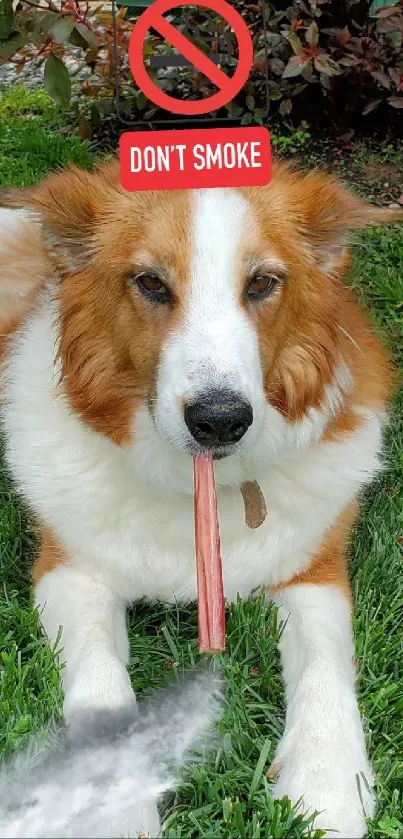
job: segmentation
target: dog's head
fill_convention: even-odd
[[[120,187],[118,164],[108,163],[92,174],[74,168],[55,174],[24,195],[23,204],[30,206],[42,223],[43,234],[57,269],[61,318],[60,351],[64,384],[72,407],[87,424],[123,445],[132,438],[136,414],[146,415],[154,430],[169,446],[185,454],[208,448],[219,458],[252,450],[270,423],[297,424],[314,409],[321,410],[350,383],[340,350],[340,336],[345,329],[341,307],[340,280],[348,265],[348,231],[373,223],[392,220],[393,212],[374,208],[353,196],[327,176],[315,173],[302,176],[283,164],[274,166],[271,183],[267,187],[246,189],[127,193]]]

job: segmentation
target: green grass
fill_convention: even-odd
[[[202,765],[190,768],[178,793],[166,801],[167,837],[288,837],[292,839],[309,835],[309,823],[296,815],[286,801],[273,803],[264,777],[282,730],[284,705],[276,640],[278,636],[275,611],[259,599],[255,602],[239,602],[230,609],[228,620],[228,652],[222,657],[228,686],[228,706],[222,724],[223,746]],[[356,635],[361,710],[378,779],[380,807],[369,829],[370,837],[402,837],[403,741],[403,538],[403,393],[399,394],[387,436],[388,470],[366,494],[365,508],[356,531],[351,553],[352,580],[357,602]],[[15,495],[5,472],[0,472],[0,554],[2,589],[0,604],[0,748],[4,755],[23,744],[27,733],[38,729],[44,721],[60,713],[61,692],[53,657],[40,632],[36,613],[32,608],[27,568],[35,540],[29,518]],[[0,102],[0,183],[19,184],[35,181],[49,169],[68,159],[90,166],[90,151],[74,138],[52,133],[63,120],[47,98],[32,100],[11,93]],[[140,693],[158,686],[198,661],[195,609],[139,605],[130,617],[133,686]],[[402,305],[403,238],[398,226],[369,231],[358,243],[352,283],[392,347],[397,363],[403,362],[403,309]],[[27,122],[18,115],[30,113],[33,107],[37,114]],[[4,141],[3,127],[9,131]]]
[[[45,175],[51,169],[55,169],[72,161],[84,167],[89,167],[93,160],[88,146],[72,133],[63,133],[66,129],[64,123],[63,115],[45,92],[37,91],[29,93],[19,86],[0,96],[0,187],[18,186],[29,186]]]

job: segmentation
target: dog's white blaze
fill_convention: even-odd
[[[192,196],[192,212],[190,238],[190,273],[185,314],[179,328],[171,337],[163,351],[161,361],[156,416],[158,429],[165,437],[178,441],[186,441],[188,434],[183,418],[183,404],[207,390],[225,388],[233,390],[251,403],[254,414],[254,422],[242,442],[246,445],[255,439],[262,427],[265,404],[257,335],[241,305],[242,250],[254,225],[252,208],[239,192],[218,189],[194,192]]]
[[[192,390],[197,391],[216,386],[228,386],[247,396],[254,383],[261,387],[261,376],[257,337],[240,305],[241,289],[241,249],[248,237],[248,230],[252,223],[251,208],[239,193],[221,190],[210,190],[193,194],[193,222],[192,226],[189,303],[185,323],[185,353],[189,360],[194,377]]]

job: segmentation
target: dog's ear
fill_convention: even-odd
[[[108,164],[97,172],[89,172],[73,166],[52,174],[35,186],[27,189],[6,191],[0,198],[0,205],[15,208],[24,208],[40,222],[44,241],[49,253],[61,273],[74,273],[84,268],[91,258],[92,237],[95,223],[112,190],[118,188],[118,171],[115,164]]]
[[[351,240],[351,234],[355,231],[372,225],[387,224],[396,221],[403,222],[403,209],[383,208],[373,206],[352,193],[331,177],[314,172],[306,176],[296,184],[298,204],[303,215],[303,224],[305,235],[311,246],[314,257],[324,272],[331,275],[343,273],[347,261],[346,250]]]

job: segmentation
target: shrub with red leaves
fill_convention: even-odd
[[[263,30],[263,1],[233,0],[233,5],[246,19],[253,38],[255,61],[248,83],[239,96],[228,106],[227,111],[245,124],[264,121],[266,117],[266,94],[268,89],[271,112],[296,120],[315,121],[315,115],[325,116],[337,125],[348,122],[350,116],[367,115],[381,107],[381,115],[403,109],[403,0],[281,0],[265,4],[266,34]],[[63,106],[68,106],[71,95],[71,79],[64,59],[73,46],[82,50],[83,61],[94,71],[91,81],[81,82],[81,92],[93,99],[113,93],[115,80],[114,27],[110,8],[87,0],[42,0],[19,0],[14,9],[12,0],[0,0],[0,61],[12,62],[21,70],[32,57],[45,62],[44,84],[51,96]],[[118,70],[119,84],[137,118],[152,118],[157,109],[134,86],[127,60],[127,51],[133,21],[121,7],[116,18],[116,33],[119,61]],[[175,95],[196,99],[209,95],[215,90],[211,82],[189,69],[171,72],[160,82],[164,89]],[[210,38],[210,51],[220,51],[227,24],[215,18],[213,22],[217,36]],[[189,11],[200,31],[211,32],[211,23],[194,7]],[[164,42],[151,33],[144,50],[146,55],[161,50]],[[183,28],[183,11],[177,11],[173,18],[178,28]],[[236,61],[236,49],[228,66]],[[264,77],[267,62],[268,80]]]

